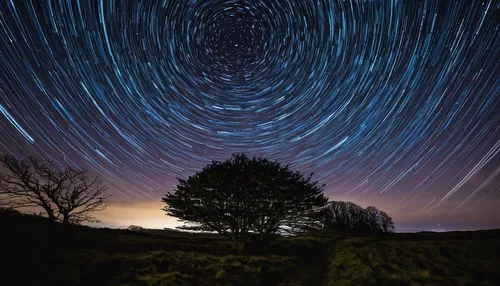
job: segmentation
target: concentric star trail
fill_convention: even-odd
[[[22,150],[33,155],[53,158],[62,163],[82,165],[105,178],[115,191],[115,198],[129,200],[157,200],[176,183],[176,178],[190,175],[211,161],[224,159],[237,151],[261,155],[286,163],[305,173],[314,172],[315,178],[326,184],[328,195],[348,195],[360,201],[391,197],[400,205],[416,204],[416,210],[428,211],[452,204],[452,209],[499,200],[497,191],[500,142],[500,1],[351,1],[329,0],[308,1],[278,0],[227,1],[79,0],[70,1],[8,0],[0,3],[0,151],[17,154]],[[471,178],[481,175],[486,179],[471,187]]]

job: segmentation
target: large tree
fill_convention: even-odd
[[[79,223],[92,220],[91,212],[103,210],[106,206],[103,201],[107,198],[106,189],[99,177],[89,178],[86,170],[70,167],[63,168],[54,161],[45,159],[38,159],[34,157],[16,157],[7,154],[0,156],[0,163],[2,168],[0,172],[0,204],[18,209],[25,208],[41,208],[51,221],[60,221],[66,224],[73,223]]]
[[[215,161],[187,179],[180,179],[175,191],[166,194],[162,201],[167,204],[163,209],[167,214],[178,218],[186,223],[182,228],[187,229],[209,231],[215,231],[232,239],[237,243],[239,239],[251,232],[258,234],[262,240],[275,233],[284,232],[298,232],[319,226],[318,221],[314,215],[316,209],[322,207],[327,202],[327,198],[323,195],[323,186],[312,180],[311,176],[305,177],[298,172],[294,172],[287,166],[283,166],[276,162],[260,157],[249,158],[246,154],[236,154],[224,162]]]

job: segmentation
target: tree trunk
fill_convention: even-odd
[[[239,254],[239,241],[237,237],[233,237],[234,248],[235,254]]]
[[[44,207],[44,209],[46,212],[49,220],[52,221],[56,221],[57,219],[57,218],[54,213],[54,212],[51,208],[47,207]]]
[[[67,213],[63,213],[63,224],[69,224],[69,214]]]
[[[262,230],[259,234],[259,243],[262,244],[264,240],[264,231]]]

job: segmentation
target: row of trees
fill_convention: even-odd
[[[291,171],[289,166],[282,166],[278,163],[261,157],[250,158],[243,154],[235,154],[228,160],[223,162],[215,161],[185,180],[181,178],[174,192],[167,193],[163,199],[166,204],[163,210],[169,215],[178,218],[185,223],[182,229],[217,232],[232,239],[237,246],[239,240],[250,235],[256,235],[261,242],[276,233],[298,233],[325,228],[333,228],[339,230],[381,232],[392,232],[395,226],[387,214],[373,207],[364,209],[352,203],[344,202],[329,202],[323,193],[323,186],[312,180],[312,175],[305,177],[298,172]]]
[[[392,218],[382,211],[373,206],[370,206],[365,209],[351,202],[335,201],[330,201],[325,207],[322,213],[324,222],[324,227],[341,231],[371,233],[390,232],[394,232],[395,228]]]
[[[17,157],[5,154],[0,157],[0,166],[2,170],[0,174],[0,206],[15,209],[30,209],[43,210],[42,214],[52,221],[59,221],[65,224],[78,224],[82,222],[95,220],[89,213],[102,210],[106,207],[104,200],[109,196],[106,192],[106,188],[99,177],[89,177],[86,170],[70,167],[63,168],[54,161],[45,159],[38,159],[34,157]]]

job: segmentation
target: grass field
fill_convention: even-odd
[[[293,285],[500,285],[498,266],[500,261],[500,231],[445,233],[396,234],[387,236],[368,236],[330,235],[283,238],[264,246],[246,243],[241,252],[235,254],[231,243],[218,236],[182,233],[170,231],[156,231],[138,233],[122,230],[99,229],[77,226],[63,226],[38,218],[1,214],[0,218],[2,242],[0,285]]]
[[[424,235],[415,234],[397,235],[381,238],[351,238],[332,244],[329,249],[329,264],[323,285],[500,285],[499,261],[500,241],[499,237],[487,238],[492,233],[484,232],[484,237],[472,235],[468,233]]]

